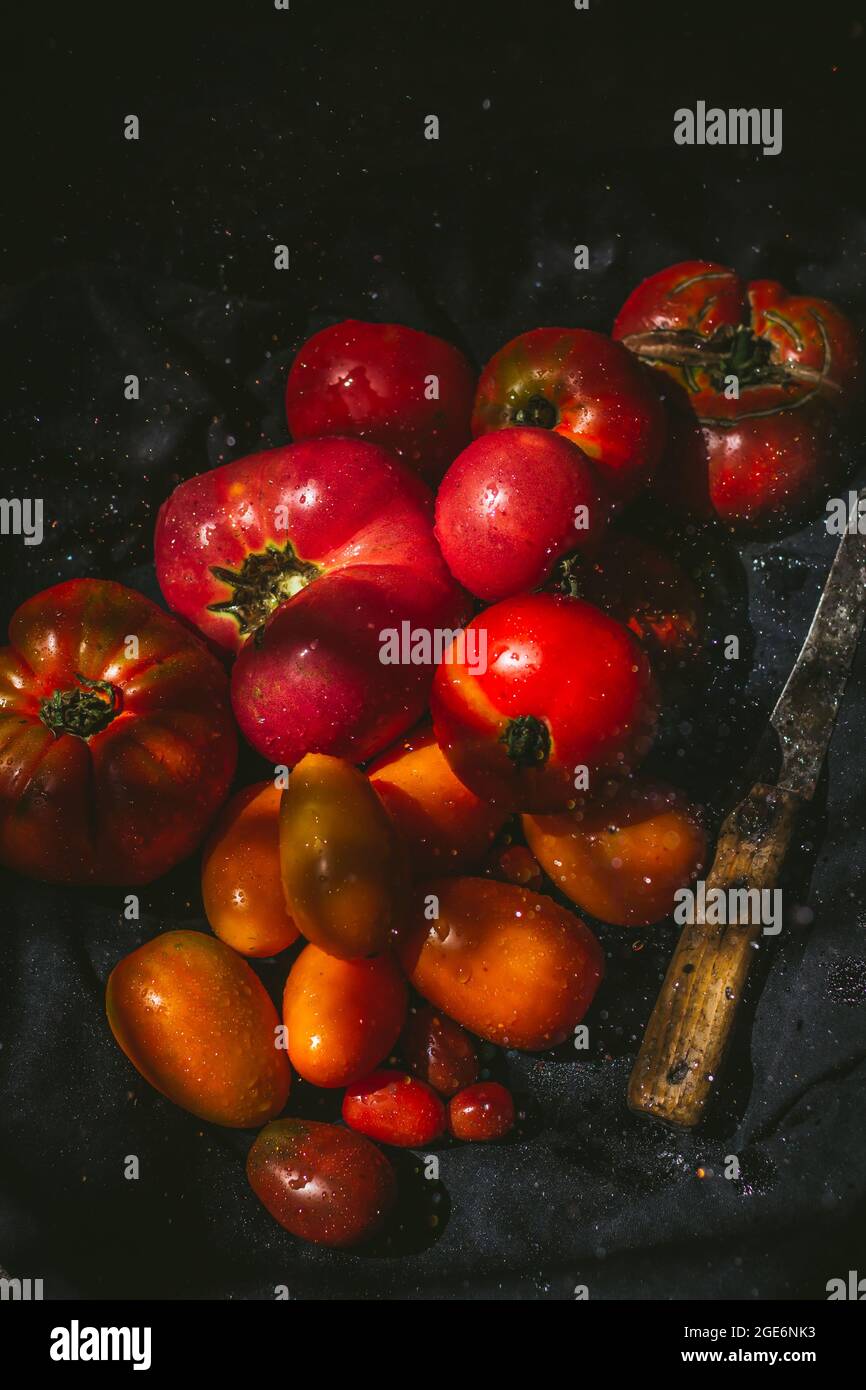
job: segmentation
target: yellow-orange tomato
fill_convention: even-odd
[[[369,770],[370,780],[406,843],[412,869],[415,875],[464,874],[479,866],[505,819],[505,813],[479,798],[455,777],[430,728],[401,740],[399,745],[382,755]]]
[[[287,907],[302,935],[330,954],[347,960],[384,951],[401,920],[406,883],[405,852],[389,816],[364,774],[344,758],[308,753],[291,772],[288,789],[283,792],[280,811],[280,866]]]
[[[407,985],[391,954],[357,960],[343,960],[327,954],[311,944],[300,953],[289,974],[284,991],[283,1010],[290,1060],[301,1077],[323,1088],[343,1087],[361,1078],[387,1057],[402,1030],[407,1010]]]
[[[142,945],[118,963],[108,979],[106,999],[108,1019],[116,1041],[143,1077],[172,1102],[211,1122],[237,1128],[259,1126],[281,1112],[289,1095],[291,1072],[285,1051],[277,1046],[278,1017],[272,1001],[249,965],[220,941],[204,933],[184,930],[165,933]]]
[[[623,783],[611,798],[582,802],[574,811],[553,815],[523,817],[524,830],[529,846],[555,885],[580,907],[602,921],[621,926],[647,926],[662,920],[673,911],[675,893],[695,878],[706,858],[706,837],[696,811],[681,794],[663,785],[636,781]]]
[[[550,899],[512,884],[477,878],[439,879],[424,885],[412,926],[398,949],[411,983],[423,997],[475,1034],[494,1043],[534,1052],[555,1046],[567,1038],[586,1013],[603,973],[603,955],[599,943],[585,923]],[[429,921],[426,913],[437,912]]]
[[[259,957],[273,956],[292,944],[298,936],[298,930],[286,909],[279,868],[279,812],[281,791],[270,781],[255,784],[239,791],[224,808],[206,844],[202,864],[202,892],[206,916],[215,934],[229,946],[245,955]]]

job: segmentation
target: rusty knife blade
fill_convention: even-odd
[[[856,530],[846,530],[840,543],[804,644],[769,720],[778,735],[783,758],[777,784],[808,801],[814,794],[863,626],[866,609],[866,535]],[[858,501],[866,499],[866,487],[858,495]]]

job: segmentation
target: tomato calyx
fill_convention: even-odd
[[[579,551],[573,551],[558,560],[544,589],[572,597],[583,598],[585,586],[585,563],[584,558]]]
[[[741,387],[799,382],[817,385],[826,379],[823,372],[794,362],[780,363],[773,361],[773,344],[744,324],[723,324],[708,336],[684,329],[661,329],[625,336],[622,341],[632,352],[654,364],[669,364],[680,368],[691,392],[701,389],[694,372],[704,370],[713,389],[723,390],[728,376],[736,376]]]
[[[86,740],[107,728],[119,712],[119,692],[109,681],[88,679],[79,673],[74,674],[80,686],[69,690],[56,690],[41,702],[39,714],[40,718],[56,737],[66,733]]]
[[[517,767],[536,767],[545,765],[550,755],[551,743],[549,728],[544,721],[532,715],[520,715],[510,720],[500,738],[500,742],[504,743],[508,756]]]
[[[217,613],[227,613],[236,619],[241,635],[258,632],[271,612],[296,594],[321,574],[321,568],[298,557],[291,542],[282,547],[269,543],[263,552],[250,552],[238,570],[212,565],[211,574],[232,589],[232,597],[208,605],[208,610]]]
[[[542,395],[534,394],[525,400],[523,404],[515,407],[511,414],[511,424],[521,426],[554,429],[559,421],[559,413],[555,404]]]

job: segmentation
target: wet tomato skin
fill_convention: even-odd
[[[247,963],[216,938],[196,931],[173,931],[157,936],[120,961],[109,977],[106,995],[107,1018],[117,1043],[144,1078],[171,1101],[209,1122],[244,1129],[264,1123],[283,1110],[290,1090],[291,1074],[285,1051],[276,1046],[278,1017],[266,990]]]
[[[342,1115],[347,1125],[374,1140],[397,1147],[415,1147],[429,1143],[445,1131],[446,1111],[442,1101],[430,1086],[404,1072],[380,1068],[347,1089],[343,1100]]]
[[[551,898],[511,884],[480,878],[441,879],[422,884],[409,927],[398,948],[403,967],[416,992],[471,1032],[487,1041],[527,1051],[540,1051],[557,1046],[570,1036],[589,1008],[604,971],[603,950],[587,925]],[[430,901],[436,904],[438,916],[427,918]]]
[[[322,1088],[345,1087],[363,1076],[388,1057],[397,1040],[406,1018],[407,992],[404,976],[390,954],[355,960],[341,960],[310,944],[300,953],[287,978],[282,1002],[290,1062],[304,1079]]]
[[[280,952],[297,940],[298,930],[286,909],[279,869],[279,811],[281,792],[270,780],[244,788],[225,806],[205,846],[202,865],[202,893],[206,916],[215,934],[229,946],[244,955],[268,958]]]
[[[418,1008],[410,1017],[403,1036],[402,1047],[408,1065],[413,1074],[442,1095],[449,1096],[475,1081],[478,1075],[478,1061],[471,1038],[460,1025],[428,1004]]]
[[[489,1141],[504,1137],[514,1127],[515,1111],[513,1099],[509,1091],[499,1083],[491,1081],[482,1081],[464,1089],[450,1099],[448,1107],[448,1124],[450,1133],[456,1138],[465,1141]]]
[[[288,787],[283,793],[280,811],[280,867],[287,908],[301,933],[324,951],[347,960],[384,951],[400,922],[407,879],[404,852],[397,831],[365,774],[348,761],[327,755],[309,754],[291,771]]]
[[[295,1236],[311,1243],[340,1248],[356,1246],[378,1232],[396,1200],[396,1177],[388,1158],[362,1135],[340,1126],[299,1119],[286,1119],[270,1123],[260,1132],[247,1157],[247,1177],[255,1194],[278,1223]]]

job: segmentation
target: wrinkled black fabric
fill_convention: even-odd
[[[866,206],[852,144],[855,36],[832,18],[803,44],[769,17],[711,27],[654,4],[630,37],[601,6],[532,30],[501,15],[476,24],[448,6],[377,21],[349,6],[263,17],[242,34],[205,16],[194,34],[142,21],[128,46],[49,22],[19,49],[21,94],[41,79],[21,157],[24,196],[7,212],[2,320],[4,397],[3,496],[44,496],[47,537],[38,548],[1,538],[4,622],[23,598],[63,577],[111,576],[158,598],[150,551],[156,510],[180,477],[287,439],[281,400],[287,364],[308,334],[340,316],[394,320],[445,334],[480,364],[508,337],[541,324],[574,323],[603,331],[640,277],[678,259],[708,257],[841,301],[862,327],[866,320],[862,267]],[[672,925],[634,934],[600,927],[609,973],[590,1014],[590,1053],[487,1058],[531,1103],[526,1135],[506,1144],[439,1147],[440,1186],[424,1185],[404,1156],[404,1229],[394,1246],[359,1255],[301,1246],[274,1224],[247,1188],[242,1166],[251,1136],[204,1125],[157,1096],[113,1044],[102,1010],[105,979],[120,956],[159,931],[204,925],[195,860],[141,892],[141,922],[124,921],[122,892],[48,888],[3,871],[0,965],[0,1265],[16,1276],[44,1277],[46,1296],[269,1298],[283,1284],[294,1298],[569,1298],[580,1284],[595,1298],[824,1298],[827,1280],[864,1266],[866,1064],[864,911],[866,655],[858,656],[815,813],[795,854],[792,897],[815,915],[762,950],[750,1007],[737,1036],[726,1094],[699,1135],[671,1135],[629,1114],[623,1101],[631,1063],[676,934]],[[747,590],[751,623],[742,671],[668,734],[660,769],[719,807],[798,651],[834,549],[819,518],[788,538],[740,547],[729,593],[741,624],[738,589]],[[786,151],[775,160],[740,151],[673,150],[672,109],[697,99],[786,105]],[[142,141],[125,146],[119,124],[127,111],[141,114]],[[278,998],[287,963],[263,964],[262,977]],[[290,245],[291,271],[273,271],[273,245]],[[422,140],[427,112],[441,115],[440,142]],[[123,377],[140,375],[141,401],[123,400]],[[263,774],[257,758],[245,754],[238,784]],[[574,271],[573,247],[590,246],[590,269]],[[124,1180],[124,1157],[139,1156],[141,1180]],[[299,1086],[295,1103],[317,1115],[319,1101]],[[722,1176],[730,1154],[742,1165],[737,1181]]]

